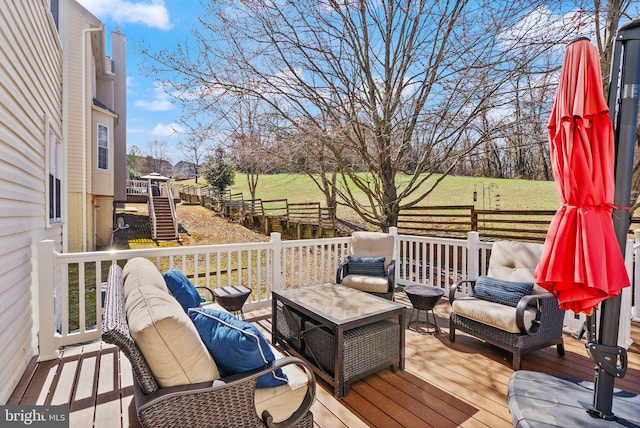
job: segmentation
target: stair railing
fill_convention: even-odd
[[[180,241],[178,224],[177,213],[174,199],[172,193],[172,187],[170,181],[165,182],[167,190],[167,194],[169,201],[174,229],[175,236],[178,241]]]
[[[157,242],[157,220],[155,211],[151,181],[149,180],[147,188],[149,217],[150,215],[152,226],[152,239]]]

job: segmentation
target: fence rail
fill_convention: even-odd
[[[538,242],[544,242],[548,227],[556,211],[545,210],[472,210],[472,230],[479,232],[482,239],[517,239]]]
[[[465,237],[467,233],[474,231],[480,234],[481,239],[488,240],[517,240],[533,242],[544,242],[549,225],[556,211],[550,210],[477,210],[472,206],[434,206],[430,207],[415,207],[402,210],[399,215],[398,222],[398,229],[400,233],[424,236]],[[630,235],[640,224],[640,218],[632,218],[630,226]]]
[[[242,193],[220,192],[209,186],[179,185],[179,193],[182,200],[192,204],[199,204],[215,211],[221,215],[242,222],[245,226],[262,231],[267,234],[278,232],[288,239],[310,239],[337,236],[335,225],[335,209],[321,207],[319,202],[292,203],[285,199],[264,200],[260,199],[245,200]]]
[[[429,207],[415,207],[403,209],[399,214],[398,219],[398,232],[403,233],[428,236],[436,234],[441,236],[446,235],[453,237],[465,237],[468,232],[472,230],[473,206],[433,206]]]

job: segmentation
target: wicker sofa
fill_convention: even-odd
[[[277,358],[266,366],[250,371],[221,378],[215,364],[188,316],[179,304],[176,311],[171,302],[172,296],[162,289],[162,276],[153,265],[134,269],[127,269],[134,259],[126,264],[124,272],[118,265],[111,265],[108,278],[102,327],[102,337],[105,342],[117,345],[130,361],[134,377],[134,401],[138,418],[142,427],[257,427],[262,426],[285,427],[313,427],[313,416],[309,409],[315,398],[315,378],[310,366],[302,360],[292,357]],[[266,388],[255,388],[258,377],[271,373],[281,368],[290,381],[282,386]],[[142,307],[144,314],[157,314],[159,319],[146,318],[142,321],[134,314]],[[149,343],[150,339],[160,328],[164,328],[157,343]],[[136,333],[137,341],[133,339],[132,332],[144,331],[142,336]],[[182,323],[176,328],[176,319]]]
[[[542,244],[507,241],[500,241],[493,244],[486,278],[496,278],[511,282],[528,282],[534,284],[531,293],[515,300],[516,304],[512,306],[495,302],[476,292],[476,280],[459,280],[450,288],[449,301],[451,305],[449,338],[451,342],[455,342],[457,329],[463,331],[494,345],[512,352],[513,356],[512,365],[514,370],[520,370],[522,354],[557,344],[557,353],[564,356],[563,335],[563,327],[564,313],[554,295],[535,284],[534,271],[542,251]],[[470,285],[473,295],[458,296],[459,292],[464,285]]]

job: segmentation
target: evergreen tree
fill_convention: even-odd
[[[221,194],[225,189],[226,187],[235,183],[235,166],[227,157],[223,148],[221,147],[217,147],[212,155],[207,155],[204,165],[202,167],[202,174],[209,184],[217,189]]]

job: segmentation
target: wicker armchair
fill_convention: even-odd
[[[520,369],[522,354],[557,344],[557,353],[564,356],[563,330],[564,311],[560,309],[557,299],[550,293],[535,284],[532,293],[523,297],[518,301],[517,306],[513,307],[471,296],[460,297],[456,295],[464,285],[469,284],[475,291],[476,280],[463,280],[455,282],[450,290],[449,299],[451,306],[449,340],[454,343],[456,328],[513,353],[512,367],[515,371]],[[501,241],[493,244],[487,276],[507,281],[522,281],[535,283],[534,271],[542,250],[542,245],[538,244],[506,241]]]
[[[134,398],[137,415],[142,427],[261,427],[313,427],[313,416],[309,409],[315,397],[315,378],[309,365],[298,358],[288,357],[278,359],[266,367],[208,382],[170,387],[160,387],[141,351],[131,337],[126,317],[122,273],[122,269],[116,265],[111,265],[106,292],[104,316],[102,326],[102,338],[105,342],[117,345],[131,363],[134,375]],[[275,424],[268,410],[258,417],[255,404],[256,380],[261,375],[291,364],[296,365],[304,369],[308,379],[306,391],[302,404],[288,419]]]
[[[338,266],[336,274],[336,283],[340,284],[379,296],[389,300],[393,300],[395,286],[395,260],[393,259],[394,245],[394,236],[384,233],[359,231],[352,234],[349,250],[349,256],[361,258],[380,257],[384,257],[384,272],[387,276],[381,277],[349,273],[349,263],[345,262]]]

